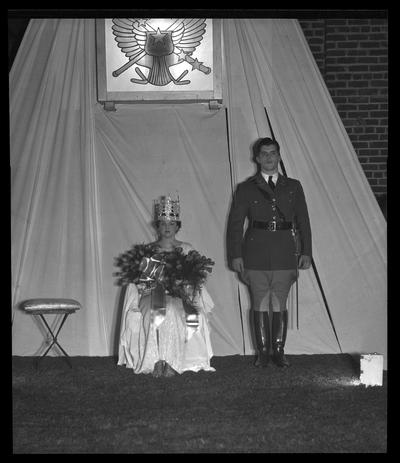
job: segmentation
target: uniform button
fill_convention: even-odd
[[[273,216],[273,220],[276,220],[276,216]]]
[[[272,201],[275,202],[276,200],[276,198],[273,198]]]

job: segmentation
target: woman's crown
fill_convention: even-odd
[[[171,196],[163,196],[157,201],[155,201],[155,219],[165,221],[180,221],[180,207],[179,198],[176,200],[172,200]]]

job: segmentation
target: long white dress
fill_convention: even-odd
[[[156,362],[163,359],[176,371],[181,374],[186,371],[216,371],[210,364],[213,354],[208,323],[208,317],[215,305],[212,300],[204,285],[196,301],[199,312],[199,324],[196,329],[186,323],[186,316],[181,299],[166,295],[166,311],[160,315],[160,311],[152,311],[149,295],[140,295],[136,284],[130,283],[127,288],[124,301],[120,335],[118,365],[124,365],[135,373],[152,373]],[[182,243],[184,254],[194,248],[188,243]]]

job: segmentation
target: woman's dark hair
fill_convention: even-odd
[[[182,225],[182,222],[180,221],[175,221],[175,224],[176,222],[178,229],[177,227],[177,232],[179,231]],[[155,228],[158,229],[161,221],[160,220],[156,220],[154,223]]]
[[[254,143],[253,148],[253,161],[257,163],[256,158],[260,152],[260,150],[262,146],[266,146],[275,145],[279,153],[280,148],[279,143],[275,140],[272,139],[268,137],[264,137],[266,138],[260,138]]]

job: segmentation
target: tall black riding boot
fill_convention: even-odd
[[[275,364],[280,367],[289,367],[290,365],[284,354],[284,348],[286,340],[288,319],[288,311],[286,310],[281,312],[273,312],[272,327],[272,348],[273,350],[272,359]]]
[[[261,367],[266,367],[269,362],[270,340],[270,330],[269,315],[267,311],[253,311],[253,316],[256,345],[258,356],[255,365]]]

